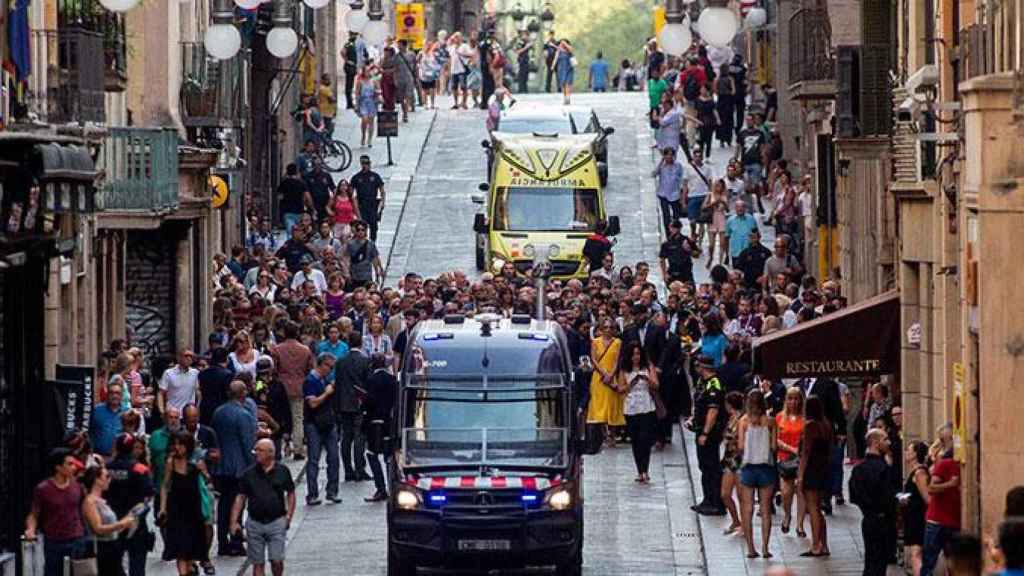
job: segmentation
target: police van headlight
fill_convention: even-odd
[[[536,255],[536,251],[535,247],[531,244],[527,244],[523,249],[523,255],[528,258],[532,258]]]
[[[548,258],[557,258],[560,254],[560,247],[556,244],[551,244],[548,249]]]
[[[400,487],[395,493],[395,503],[399,508],[407,510],[413,510],[419,508],[423,501],[419,491],[414,488],[408,487]]]
[[[573,502],[572,494],[567,486],[560,486],[550,490],[546,495],[545,502],[549,507],[555,510],[565,510],[571,507]]]

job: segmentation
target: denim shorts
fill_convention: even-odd
[[[740,472],[740,481],[744,486],[753,487],[770,487],[775,485],[777,474],[775,467],[769,464],[746,464],[741,467]]]
[[[749,164],[744,166],[744,170],[746,178],[750,184],[755,184],[760,182],[763,178],[763,170],[760,162],[755,164]]]
[[[700,219],[701,209],[706,198],[706,196],[698,196],[696,197],[689,197],[687,200],[687,218],[691,223],[695,223]]]

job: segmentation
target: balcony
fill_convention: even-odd
[[[118,128],[110,128],[104,141],[97,167],[106,174],[97,199],[98,209],[106,211],[142,211],[154,213],[168,212],[177,209],[179,202],[179,186],[178,135],[173,129],[153,128]]]
[[[202,43],[181,43],[183,77],[181,91],[182,120],[190,135],[190,140],[201,139],[217,129],[241,127],[246,110],[247,100],[245,91],[247,70],[245,59],[240,56],[224,61],[218,61],[208,56]]]
[[[790,58],[789,69],[790,92],[795,100],[828,100],[834,98],[836,93],[835,66],[835,59],[831,49],[831,27],[827,10],[821,9],[804,8],[793,14],[789,21]]]

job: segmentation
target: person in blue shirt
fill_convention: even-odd
[[[217,520],[218,551],[221,555],[240,556],[245,554],[241,540],[230,535],[230,516],[232,505],[239,491],[239,477],[254,461],[252,450],[256,440],[257,422],[255,411],[248,406],[252,401],[247,398],[247,388],[244,382],[235,379],[229,386],[230,400],[214,411],[211,426],[216,434],[220,445],[220,458],[214,470],[214,481],[219,497]]]
[[[308,460],[306,466],[307,491],[306,502],[307,506],[320,505],[318,477],[320,455],[323,451],[326,457],[327,471],[326,496],[328,501],[336,504],[341,502],[339,494],[340,460],[338,432],[331,397],[334,393],[334,384],[327,384],[327,374],[334,371],[335,357],[329,353],[323,353],[317,356],[316,366],[307,376],[303,384],[304,412],[304,431]]]
[[[121,378],[117,377],[107,383],[106,402],[96,407],[92,412],[90,426],[90,441],[95,452],[107,457],[112,455],[114,439],[122,432],[121,414],[124,410],[122,402],[124,394],[124,389]]]
[[[724,361],[724,355],[728,340],[723,333],[723,329],[721,316],[717,313],[712,312],[704,315],[702,321],[704,328],[703,336],[701,340],[701,354],[709,358],[712,362],[713,368],[717,369]]]
[[[746,203],[742,200],[737,200],[734,205],[735,212],[727,221],[725,231],[726,243],[728,247],[730,260],[735,261],[745,249],[749,247],[751,242],[750,237],[752,231],[757,229],[758,225],[756,219],[750,214],[747,211]]]
[[[609,65],[607,61],[603,59],[603,52],[598,51],[595,60],[591,62],[589,69],[589,81],[590,89],[594,92],[606,92],[609,78]]]
[[[329,353],[334,356],[337,361],[343,358],[349,353],[349,347],[348,343],[340,338],[341,333],[338,324],[331,324],[327,330],[327,338],[318,343],[316,352],[318,356],[324,353]],[[334,371],[332,370],[327,376],[327,384],[334,384]]]

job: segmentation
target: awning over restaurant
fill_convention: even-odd
[[[757,338],[753,341],[754,363],[753,372],[769,379],[816,377],[870,377],[894,373],[898,370],[900,343],[900,308],[898,291],[890,291],[839,311],[785,330]]]

